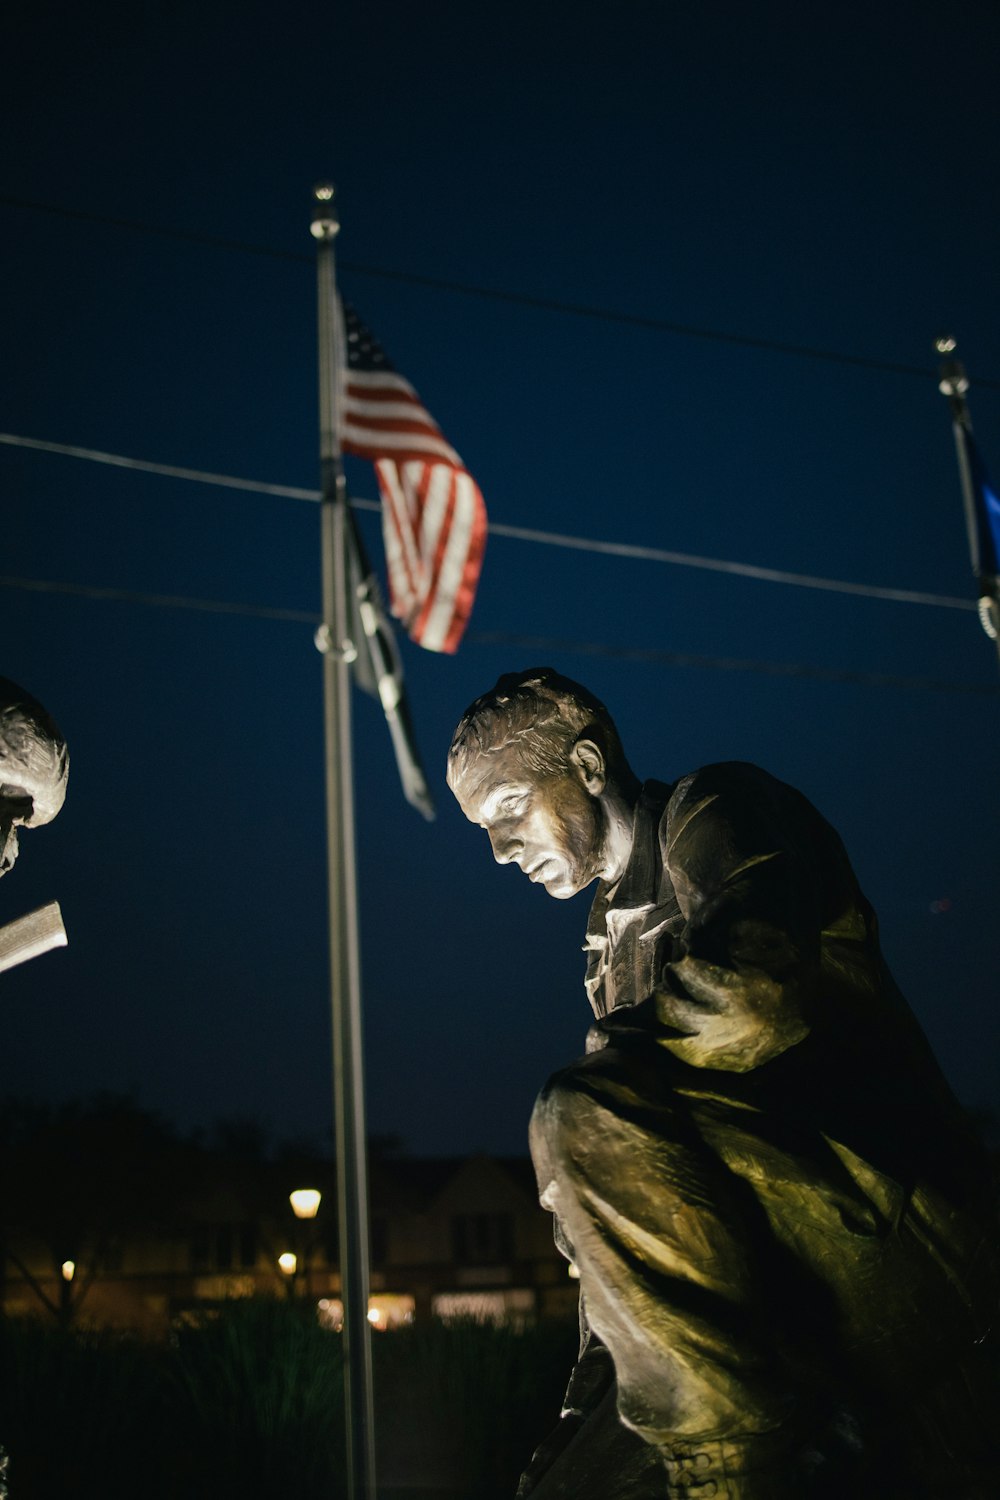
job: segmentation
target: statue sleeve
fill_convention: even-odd
[[[820,1002],[821,947],[824,929],[863,902],[838,837],[805,799],[753,765],[711,766],[677,784],[660,827],[661,851],[684,921],[656,987],[655,1003],[661,1043],[689,1065],[740,1072],[755,1069],[806,1038],[815,1023]]]

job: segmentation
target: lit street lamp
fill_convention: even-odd
[[[298,1188],[289,1193],[289,1201],[296,1219],[300,1221],[315,1221],[322,1198],[322,1192],[315,1188]],[[305,1277],[305,1291],[307,1296],[311,1293],[310,1280],[310,1261],[314,1237],[311,1233],[304,1239],[301,1231],[298,1240]]]
[[[293,1212],[298,1220],[315,1219],[322,1199],[322,1194],[318,1189],[310,1188],[302,1188],[291,1191],[289,1199]]]
[[[73,1282],[77,1269],[75,1260],[66,1257],[60,1264],[60,1279],[57,1284],[59,1292],[58,1303],[58,1318],[61,1325],[67,1328],[72,1324],[74,1309]]]

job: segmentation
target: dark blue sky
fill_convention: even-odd
[[[959,597],[972,591],[947,409],[937,391],[932,336],[953,331],[973,378],[972,413],[985,455],[1000,467],[1000,338],[996,297],[999,14],[992,3],[680,5],[237,5],[24,6],[10,33],[3,100],[0,430],[305,488],[317,484],[314,277],[308,190],[328,174],[340,187],[342,285],[477,476],[495,521]],[[484,835],[464,824],[443,783],[443,758],[458,714],[503,671],[546,661],[605,697],[639,774],[673,778],[715,758],[753,759],[803,789],[841,831],[881,919],[886,954],[965,1100],[993,1108],[999,1059],[997,658],[971,613],[853,597],[492,538],[469,636],[454,660],[403,647],[409,690],[440,818],[426,826],[401,801],[384,726],[367,700],[356,704],[358,819],[370,1124],[422,1151],[521,1150],[533,1093],[580,1046],[587,1022],[580,950],[588,897],[561,904],[491,860]],[[52,1099],[117,1088],[187,1124],[256,1113],[279,1135],[324,1132],[329,1112],[320,667],[309,626],[1,588],[1,670],[41,697],[66,729],[73,761],[68,803],[57,824],[26,838],[20,865],[0,886],[0,921],[59,897],[72,945],[1,979],[3,1088]],[[242,494],[0,447],[7,576],[315,611],[319,600],[319,514],[311,503]],[[937,681],[937,688],[690,667],[627,656],[641,649]],[[645,318],[842,353],[924,374],[805,358],[642,326]],[[624,314],[598,319],[420,284],[421,277]],[[24,207],[25,202],[271,249],[263,255]],[[374,476],[362,465],[350,473],[356,495],[374,497]]]

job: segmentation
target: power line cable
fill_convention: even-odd
[[[1000,695],[1000,684],[982,684],[818,667],[809,664],[712,656],[653,648],[619,647],[611,644],[510,633],[469,631],[466,642],[482,646],[508,645],[534,652],[584,655],[703,670],[749,672],[778,677],[819,680],[825,682],[991,696]],[[167,609],[222,614],[315,626],[322,616],[316,612],[105,587],[0,574],[0,588]]]
[[[808,664],[725,657],[717,657],[652,648],[637,648],[500,632],[470,633],[468,639],[482,645],[513,645],[531,652],[577,654],[700,669],[754,672],[772,676],[806,678],[832,683],[860,684],[879,687],[916,688],[938,691],[993,696],[1000,696],[1000,683],[964,683],[922,676],[913,677],[835,668],[825,668]]]
[[[281,497],[317,502],[323,498],[319,490],[274,484],[134,458],[99,450],[0,432],[0,444],[45,452],[167,477]],[[366,502],[374,508],[378,509],[374,502]]]
[[[491,525],[491,531],[513,538],[573,549],[695,568],[818,590],[879,599],[975,611],[977,607],[975,601],[921,591],[858,583],[803,574],[751,564],[712,558],[635,544],[600,541],[506,525]]]
[[[926,381],[932,373],[925,367],[750,335],[745,335],[587,304],[574,303],[342,259],[337,264],[349,273],[530,308],[681,336],[806,359],[917,377]],[[10,196],[0,195],[0,204],[23,209],[201,245],[212,248],[310,264],[314,261],[310,254],[221,237]],[[976,386],[1000,391],[1000,380],[977,376]]]
[[[10,575],[0,575],[0,588],[31,592],[66,595],[108,602],[120,602],[162,608],[222,614],[314,625],[320,622],[321,616],[315,612],[172,595],[165,595],[115,588],[65,583],[59,581],[27,578]]]
[[[856,596],[975,612],[978,606],[973,600],[908,589],[839,580],[642,545],[599,540],[490,521],[490,532],[496,536],[580,551],[693,568],[817,590]],[[81,447],[0,432],[0,445],[36,450],[179,479],[283,497],[319,502],[321,495],[319,490],[272,484],[183,467],[156,463]],[[377,501],[355,500],[357,508],[378,511]]]
[[[83,210],[6,195],[0,195],[0,205],[19,208],[34,212],[165,238],[197,244],[212,248],[252,254],[275,259],[314,263],[314,257],[305,252],[291,251],[213,235]]]

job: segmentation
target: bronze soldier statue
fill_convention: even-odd
[[[670,785],[635,778],[607,710],[583,688],[544,668],[505,677],[465,713],[451,744],[447,779],[467,817],[487,830],[497,862],[513,863],[560,900],[598,881],[587,929],[587,990],[594,1016],[585,1056],[549,1080],[536,1103],[530,1135],[541,1200],[554,1214],[556,1240],[581,1277],[581,1348],[557,1429],[536,1453],[518,1493],[533,1500],[834,1500],[997,1500],[999,1489],[996,1224],[988,1164],[881,956],[876,921],[835,831],[799,792],[745,763],[711,765]]]

